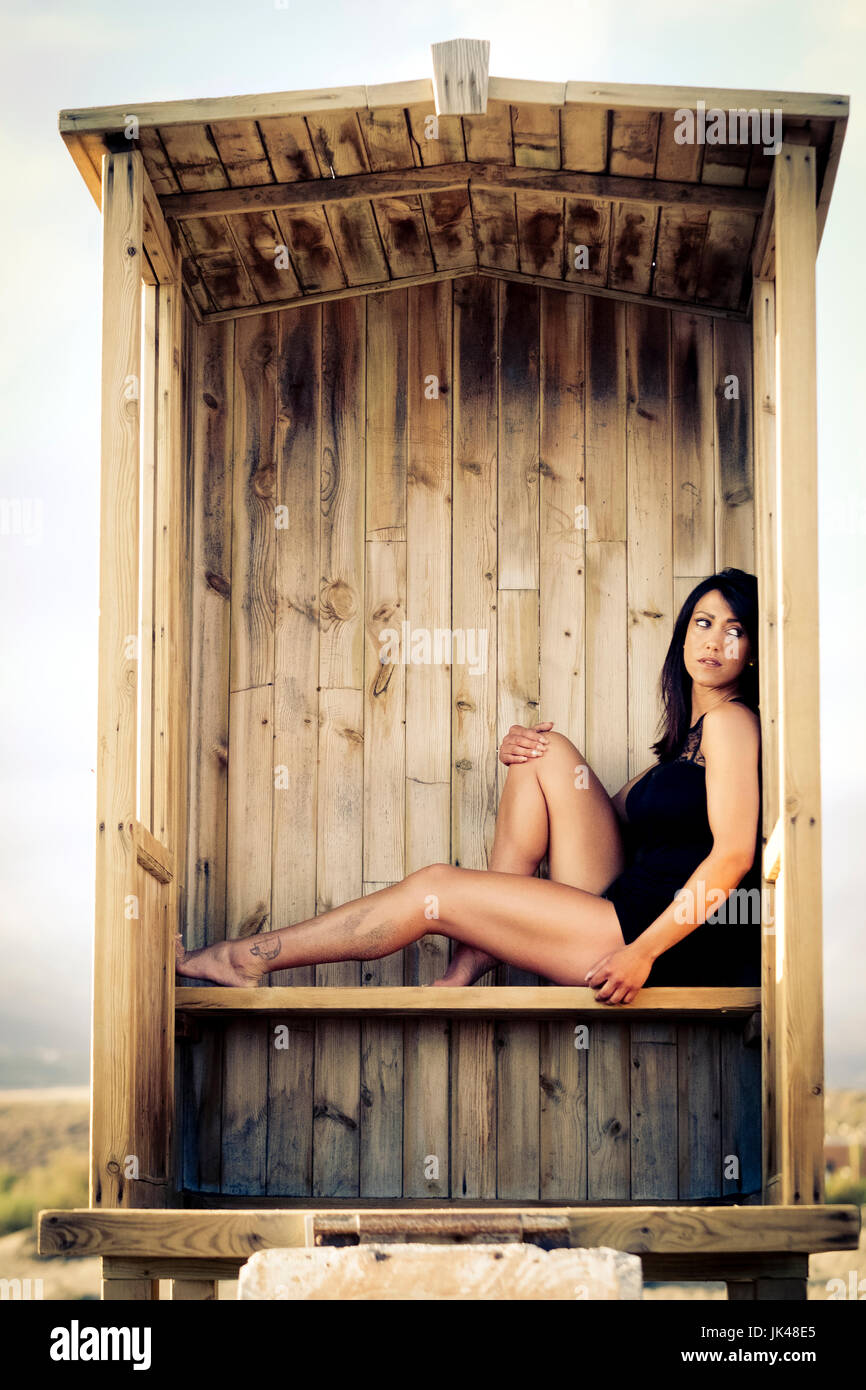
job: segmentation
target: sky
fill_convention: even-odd
[[[866,348],[862,233],[866,223],[866,6],[859,0],[730,0],[719,6],[684,6],[680,0],[621,0],[601,6],[579,0],[419,5],[251,0],[43,3],[0,0],[0,156],[4,204],[0,235],[3,313],[0,317],[0,499],[18,499],[23,523],[17,534],[0,534],[0,1053],[0,1087],[86,1081],[93,909],[99,500],[99,214],[57,131],[57,114],[65,108],[411,80],[431,74],[430,43],[458,37],[490,39],[490,73],[499,77],[840,93],[850,96],[852,113],[817,267],[821,745],[823,833],[825,1084],[866,1089],[864,896],[858,875],[866,837],[865,643],[859,627],[863,615],[866,502],[862,433]]]

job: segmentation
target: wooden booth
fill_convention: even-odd
[[[609,1246],[641,1254],[645,1278],[724,1278],[732,1297],[804,1297],[809,1252],[857,1247],[859,1209],[824,1203],[817,540],[815,262],[846,127],[846,97],[487,79],[483,44],[434,45],[434,77],[403,83],[61,112],[60,131],[102,214],[102,421],[98,753],[90,1208],[40,1215],[40,1251],[102,1255],[106,1298],[151,1298],[164,1277],[180,1297],[208,1297],[254,1250],[274,1245],[450,1238]],[[765,915],[760,989],[643,989],[632,1005],[613,1007],[505,966],[491,985],[430,989],[449,956],[442,936],[382,960],[284,971],[256,990],[174,985],[174,933],[193,946],[291,924],[440,861],[485,868],[504,771],[495,751],[508,725],[550,719],[580,747],[611,794],[652,760],[658,679],[679,605],[697,581],[729,564],[759,575]],[[405,659],[416,629],[466,634],[443,660]],[[403,634],[403,657],[379,661],[383,628]],[[714,111],[728,123],[725,140],[709,138]]]

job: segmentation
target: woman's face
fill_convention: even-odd
[[[697,684],[713,689],[735,685],[750,656],[750,642],[744,626],[735,616],[721,592],[713,590],[704,594],[696,603],[689,622],[684,643],[684,661],[688,673]]]

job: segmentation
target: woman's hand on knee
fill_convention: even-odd
[[[547,732],[553,727],[553,721],[548,721],[529,727],[517,725],[511,726],[499,747],[499,760],[506,766],[516,763],[521,763],[542,755],[548,746]]]

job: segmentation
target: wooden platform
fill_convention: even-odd
[[[151,1297],[154,1281],[162,1278],[190,1284],[194,1297],[213,1297],[207,1286],[220,1279],[231,1279],[253,1252],[269,1248],[394,1241],[527,1241],[547,1248],[604,1246],[640,1255],[645,1279],[726,1279],[732,1297],[804,1297],[809,1252],[858,1248],[861,1217],[857,1206],[695,1207],[560,1205],[532,1211],[521,1207],[411,1207],[395,1204],[370,1209],[346,1206],[338,1212],[317,1209],[214,1211],[45,1210],[38,1217],[38,1254],[103,1256],[106,1298]]]
[[[680,1018],[736,1014],[749,1018],[760,1010],[760,988],[653,988],[641,990],[634,1003],[613,1005],[597,999],[592,989],[555,986],[477,986],[467,987],[391,986],[367,987],[312,986],[278,987],[262,988],[180,987],[175,992],[177,1014],[291,1013],[304,1015],[389,1016],[461,1015],[570,1017],[624,1014],[630,1018],[670,1016]]]

